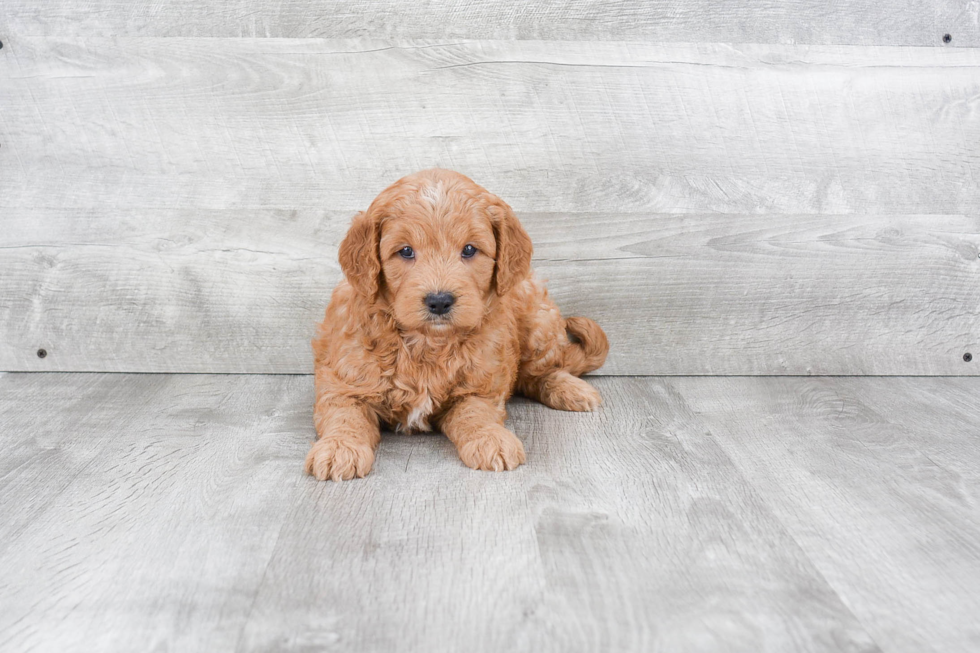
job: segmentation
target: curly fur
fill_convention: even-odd
[[[318,438],[306,458],[306,471],[319,479],[345,480],[369,473],[383,424],[407,433],[440,429],[455,445],[462,461],[471,468],[500,471],[513,469],[526,460],[522,441],[504,426],[506,401],[515,390],[559,410],[589,411],[600,405],[600,394],[577,376],[601,367],[609,350],[607,338],[595,321],[579,317],[564,319],[531,269],[532,242],[508,205],[468,178],[452,171],[431,169],[403,178],[382,192],[365,212],[356,215],[338,253],[346,279],[336,286],[312,347],[315,355],[315,391],[314,421]],[[435,317],[423,304],[426,294],[447,291],[457,298],[448,315]],[[467,243],[478,249],[470,259],[460,254]],[[398,253],[408,245],[415,256],[409,261]]]

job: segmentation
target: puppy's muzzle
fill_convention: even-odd
[[[455,301],[455,296],[448,292],[439,292],[435,293],[430,293],[425,296],[424,302],[430,314],[441,316],[447,314],[451,309]]]

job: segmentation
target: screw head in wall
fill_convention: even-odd
[[[968,352],[963,354],[963,360],[966,362],[971,362],[973,357],[972,353]]]
[[[943,35],[942,40],[945,43],[950,43],[952,39],[951,34],[947,33]]]
[[[46,357],[47,355],[47,351],[43,348],[41,348],[37,350],[37,357],[42,359]]]

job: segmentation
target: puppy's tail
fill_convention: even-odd
[[[571,343],[565,349],[564,353],[565,369],[570,373],[577,376],[596,370],[603,365],[609,350],[609,343],[607,337],[601,327],[593,320],[583,317],[570,317],[565,319],[566,332]]]

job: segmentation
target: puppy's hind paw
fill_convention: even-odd
[[[601,404],[601,395],[595,388],[585,381],[564,371],[560,371],[554,374],[543,383],[540,399],[544,404],[554,409],[579,412],[592,411]]]
[[[495,425],[489,425],[458,446],[458,453],[460,458],[467,466],[477,470],[496,471],[512,470],[525,462],[526,458],[523,443],[510,431],[503,426]]]
[[[374,451],[367,443],[354,439],[327,436],[315,442],[308,453],[305,462],[305,471],[319,480],[331,480],[336,481],[349,480],[355,477],[364,477],[370,472],[374,459]]]

